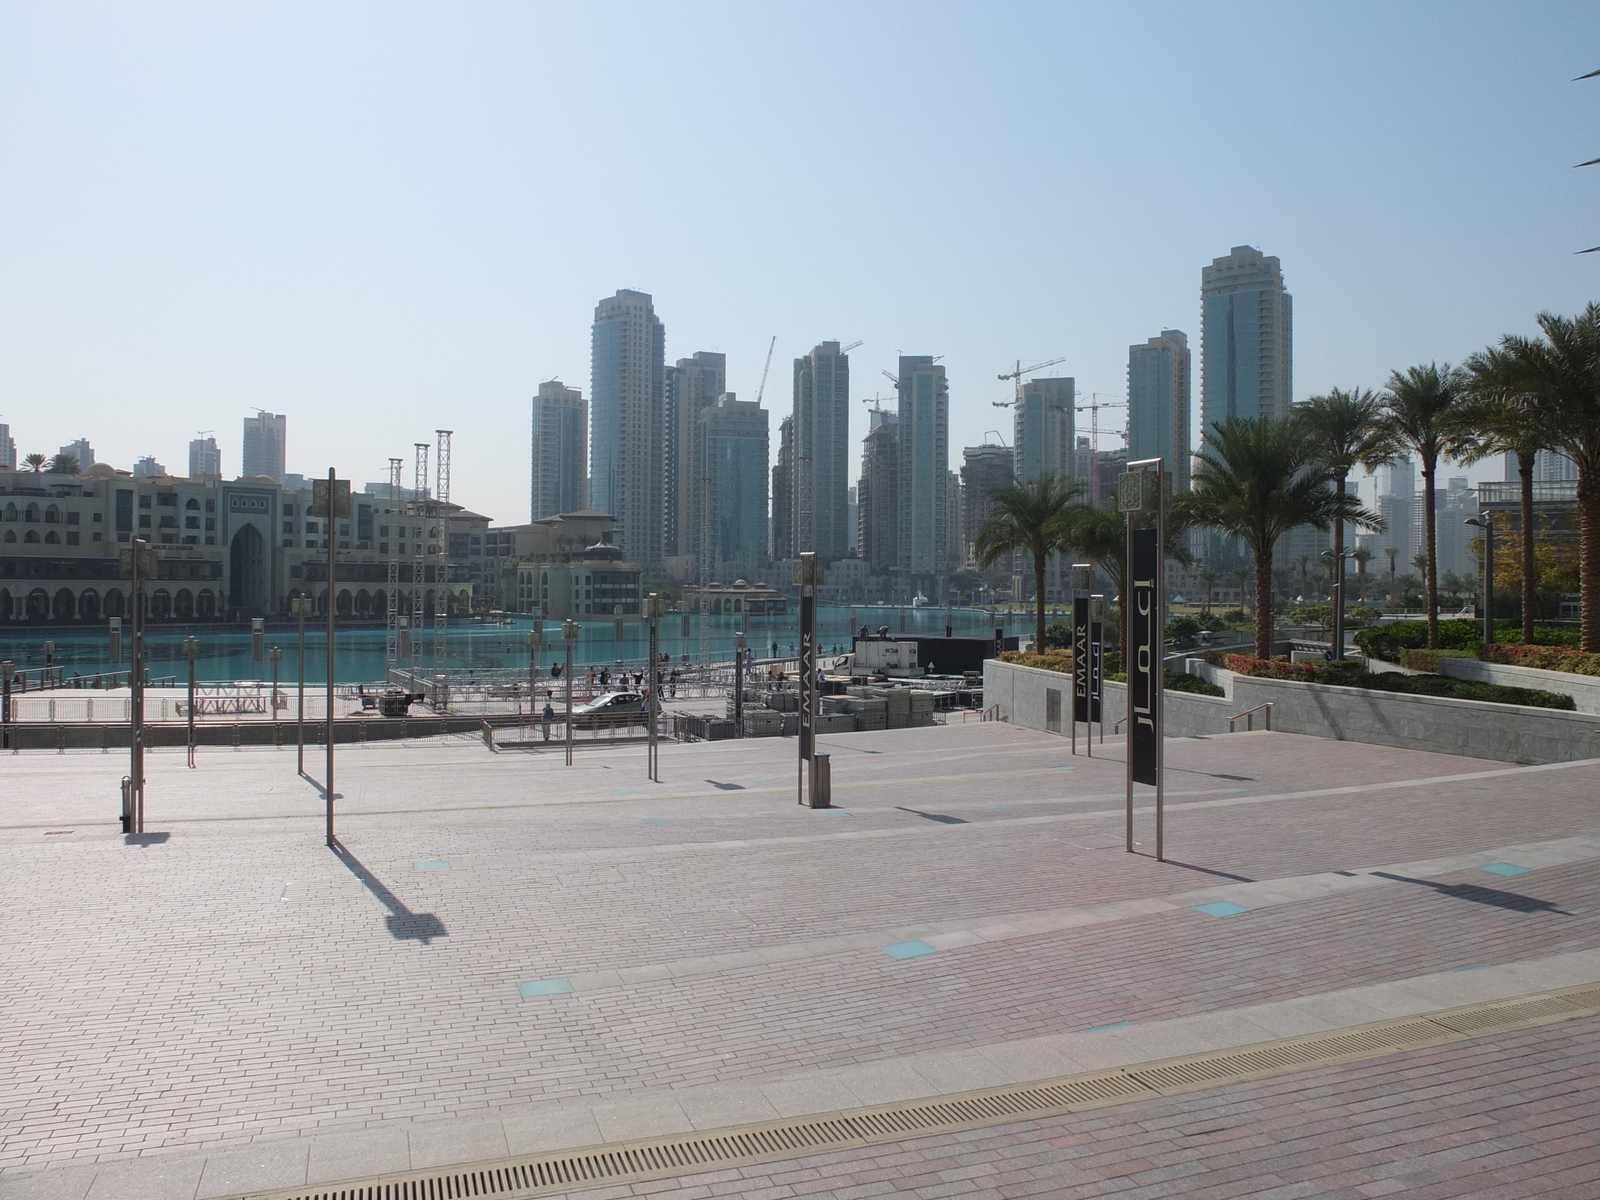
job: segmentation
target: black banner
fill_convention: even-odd
[[[1073,602],[1072,644],[1073,654],[1073,700],[1072,719],[1076,722],[1089,722],[1090,718],[1091,674],[1091,659],[1089,619],[1089,600],[1085,597],[1076,597]]]
[[[1096,723],[1102,722],[1101,708],[1103,673],[1103,624],[1095,620],[1090,626],[1089,644],[1090,654],[1089,708],[1090,720]]]
[[[816,677],[815,643],[814,636],[816,613],[815,586],[802,585],[800,589],[800,642],[799,685],[800,706],[799,719],[799,753],[802,760],[810,760],[813,754]]]
[[[1162,633],[1157,592],[1160,564],[1156,529],[1135,529],[1130,533],[1129,594],[1123,601],[1130,604],[1128,624],[1131,645],[1124,664],[1127,670],[1130,713],[1129,749],[1132,778],[1136,782],[1152,785],[1157,783],[1158,742],[1160,735],[1160,702],[1162,659]]]

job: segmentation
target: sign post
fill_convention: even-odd
[[[1164,590],[1163,549],[1165,506],[1171,477],[1163,470],[1164,460],[1160,457],[1130,463],[1118,483],[1119,508],[1128,514],[1128,594],[1121,599],[1128,608],[1129,646],[1124,648],[1128,685],[1128,738],[1126,746],[1126,851],[1133,852],[1133,791],[1135,782],[1156,787],[1155,859],[1164,862],[1163,711],[1164,651]],[[1153,515],[1152,527],[1138,527],[1139,515]]]
[[[566,766],[573,766],[574,740],[573,717],[573,651],[581,631],[579,623],[569,618],[562,624],[562,635],[565,642],[566,653],[565,662],[565,700]]]
[[[183,647],[187,663],[187,764],[190,769],[195,768],[195,704],[196,664],[199,653],[199,643],[197,637],[189,636],[184,640]]]
[[[536,707],[537,659],[542,650],[543,634],[543,616],[535,616],[533,627],[525,639],[529,652],[529,737],[535,723]]]
[[[735,738],[744,738],[743,713],[743,679],[748,648],[748,634],[743,631],[736,631],[733,636],[735,657],[734,702]],[[748,620],[748,608],[746,608],[746,620]]]
[[[297,772],[304,775],[305,641],[306,620],[311,611],[311,599],[303,596],[290,599],[290,612],[298,621],[298,660],[297,727]]]
[[[1084,594],[1092,584],[1092,566],[1076,563],[1071,568],[1072,634],[1073,668],[1072,678],[1071,733],[1072,753],[1076,754],[1076,735],[1079,722],[1090,723],[1091,670],[1092,658],[1090,649],[1089,602]],[[1088,755],[1092,757],[1092,730],[1086,730],[1086,747]]]
[[[652,781],[659,782],[659,750],[657,729],[659,708],[660,671],[659,662],[659,620],[664,607],[660,595],[652,592],[645,599],[645,612],[648,622],[648,660],[646,692],[647,708],[648,776]]]
[[[327,551],[327,582],[326,603],[327,617],[325,747],[325,840],[328,847],[335,844],[334,826],[335,730],[335,624],[337,603],[336,582],[336,522],[350,518],[350,481],[337,480],[335,469],[330,467],[326,481],[313,480],[313,496],[310,515],[324,519]]]
[[[1104,744],[1103,697],[1103,618],[1104,596],[1099,594],[1090,595],[1089,643],[1090,647],[1090,683],[1089,712],[1091,721],[1099,726],[1099,741]],[[1093,732],[1091,728],[1088,733],[1092,738]]]
[[[135,538],[122,555],[123,566],[129,573],[131,585],[130,742],[130,771],[125,795],[122,821],[124,832],[138,834],[144,833],[144,694],[145,672],[145,582],[156,571],[155,551],[145,539]]]
[[[816,675],[816,644],[817,592],[824,579],[824,566],[813,551],[803,552],[794,569],[794,580],[800,592],[799,731],[798,804],[815,808],[827,806],[826,799],[819,803],[814,755],[815,715],[818,704],[818,689]]]

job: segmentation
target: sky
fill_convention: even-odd
[[[0,10],[0,412],[25,454],[88,436],[98,459],[126,468],[147,453],[181,474],[190,437],[215,429],[229,474],[238,471],[242,418],[259,408],[288,414],[288,470],[376,480],[441,427],[454,430],[452,499],[507,524],[528,518],[529,397],[550,377],[589,392],[589,328],[596,301],[622,287],[650,292],[666,328],[667,361],[709,349],[727,353],[730,390],[755,398],[770,338],[777,343],[764,398],[774,429],[791,404],[792,360],[821,340],[863,341],[851,355],[854,397],[889,396],[898,354],[940,354],[950,376],[952,468],[964,446],[1011,435],[1004,370],[1048,358],[1107,403],[1125,398],[1127,346],[1176,327],[1194,344],[1198,420],[1200,268],[1245,243],[1280,258],[1294,302],[1294,397],[1384,382],[1391,370],[1424,361],[1457,361],[1548,310],[1571,314],[1599,295],[1600,245],[1600,168],[1573,169],[1600,154],[1600,80],[1572,81],[1600,65],[1600,7],[1579,3],[1231,4],[836,3],[93,3],[8,1]],[[1466,473],[1498,478],[1498,462]]]

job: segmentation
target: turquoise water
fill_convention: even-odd
[[[270,678],[270,663],[252,661],[249,628],[236,626],[162,624],[149,630],[146,637],[150,675],[186,675],[182,641],[192,633],[201,642],[196,677],[209,682]],[[11,659],[19,670],[45,665],[44,642],[54,642],[54,662],[67,678],[118,669],[108,658],[108,638],[103,626],[98,630],[7,629],[0,632],[0,659]],[[488,668],[527,668],[526,636],[533,626],[532,618],[515,618],[505,626],[453,621],[448,634],[448,666],[452,673]],[[893,633],[944,635],[946,609],[823,607],[819,612],[819,639],[823,649],[848,648],[850,635],[866,623],[874,631],[886,624]],[[638,621],[624,623],[624,640],[616,641],[613,622],[586,623],[573,655],[577,664],[641,662],[647,657],[648,629]],[[335,632],[337,682],[371,682],[384,679],[385,630],[363,626]],[[798,640],[797,615],[750,619],[749,642],[754,657],[793,653]],[[660,649],[678,661],[700,655],[699,616],[691,616],[688,638],[681,614],[670,614],[660,622]],[[297,626],[269,625],[265,646],[282,648],[280,679],[296,678]],[[731,660],[733,634],[742,628],[741,617],[707,617],[711,659]],[[308,626],[306,636],[306,680],[325,681],[325,628]],[[955,609],[949,615],[956,636],[981,636],[992,631],[989,614],[981,610]],[[546,621],[540,674],[565,655],[558,624]],[[1032,626],[1028,616],[1015,614],[998,619],[1010,635]],[[126,668],[130,642],[124,622],[121,668]],[[435,669],[425,657],[420,667]]]

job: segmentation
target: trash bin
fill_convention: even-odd
[[[829,754],[813,754],[811,772],[810,806],[814,808],[831,808],[831,771]]]

